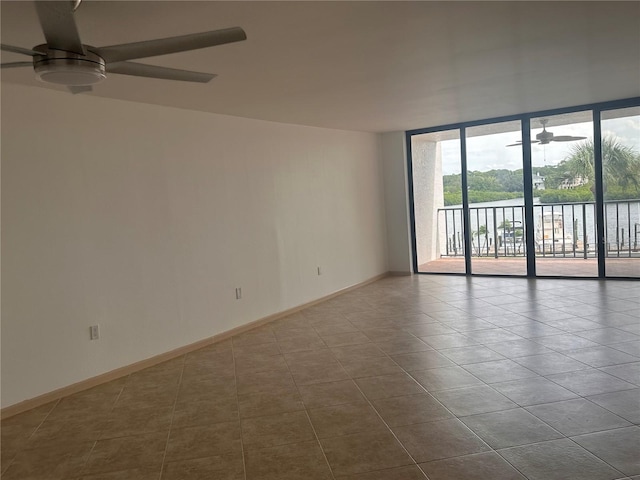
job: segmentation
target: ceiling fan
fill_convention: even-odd
[[[542,145],[546,145],[553,141],[556,142],[565,142],[581,140],[587,138],[580,136],[567,136],[569,135],[557,136],[551,132],[546,130],[546,126],[549,120],[544,118],[539,120],[543,128],[542,132],[538,133],[536,136],[536,140],[531,140],[531,143],[538,143]],[[519,146],[523,145],[521,140],[514,143],[506,146]]]
[[[86,45],[81,42],[73,14],[80,4],[81,0],[66,1],[36,1],[35,5],[41,26],[47,43],[38,45],[30,49],[8,45],[0,44],[0,50],[32,56],[32,62],[14,62],[1,64],[0,68],[8,68],[32,66],[38,79],[44,82],[67,86],[72,93],[79,93],[93,90],[91,86],[104,80],[107,73],[112,73],[144,77],[202,83],[207,83],[217,75],[130,62],[130,60],[199,49],[245,40],[247,35],[242,28],[237,27],[167,38],[101,47]]]

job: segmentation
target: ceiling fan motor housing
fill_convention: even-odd
[[[101,82],[106,78],[105,67],[105,61],[98,55],[87,50],[86,55],[81,55],[60,50],[47,49],[47,45],[39,45],[33,49],[39,51],[46,51],[46,53],[33,57],[34,70],[38,79],[44,82],[49,83],[68,86],[83,86],[92,85]]]

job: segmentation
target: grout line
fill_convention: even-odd
[[[231,348],[231,352],[233,364],[234,377],[235,385],[235,395],[236,403],[238,410],[238,425],[240,436],[241,458],[242,458],[243,472],[244,479],[246,480],[247,476],[247,470],[246,465],[244,443],[242,429],[242,418],[240,413],[240,409],[238,389],[238,376],[237,371],[236,358],[234,349],[233,336],[230,340]]]
[[[171,432],[176,409],[178,396],[179,396],[186,363],[186,359],[187,353],[182,358],[182,366],[175,397],[172,410],[171,419],[168,432],[162,459],[161,466],[158,478],[160,480],[163,474],[165,465],[165,461],[168,449]]]

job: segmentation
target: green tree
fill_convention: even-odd
[[[636,193],[640,192],[640,155],[633,148],[623,145],[615,137],[607,136],[602,139],[602,157],[604,186],[618,186],[624,189],[632,188]],[[569,154],[558,166],[560,170],[564,172],[566,179],[581,177],[588,182],[593,193],[595,186],[594,150],[594,141],[590,139],[575,145],[571,150]]]

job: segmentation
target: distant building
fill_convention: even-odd
[[[544,185],[545,178],[538,173],[534,173],[532,182],[534,191],[535,190],[544,190],[545,188],[545,183]]]
[[[579,175],[574,177],[565,179],[561,183],[558,188],[561,189],[571,189],[585,185],[587,183],[587,179]]]

